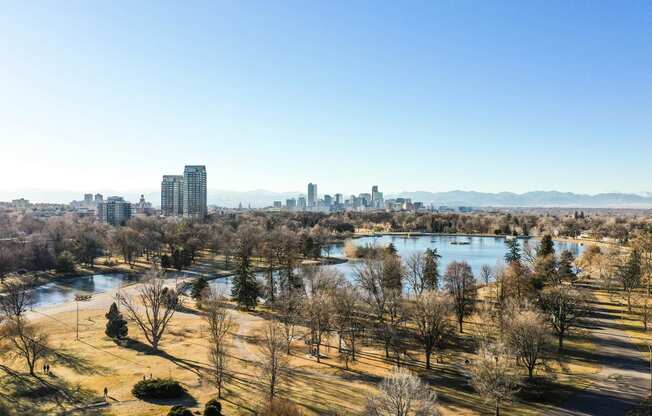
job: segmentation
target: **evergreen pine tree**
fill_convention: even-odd
[[[505,255],[505,262],[509,264],[512,263],[520,263],[521,259],[521,250],[519,242],[516,238],[506,239],[507,252]]]
[[[255,275],[252,269],[251,264],[250,254],[241,252],[236,257],[236,268],[232,283],[232,295],[238,304],[240,306],[249,309],[255,308],[257,302],[258,292],[258,287]]]
[[[425,250],[424,263],[424,285],[426,290],[437,290],[439,286],[439,279],[440,275],[438,270],[439,260],[441,257],[436,248],[434,250],[429,248]]]
[[[107,314],[105,315],[108,321],[106,325],[105,334],[111,338],[116,339],[121,339],[127,336],[128,330],[127,322],[119,311],[117,306],[115,302],[111,305]]]
[[[208,287],[208,283],[204,277],[200,277],[194,281],[193,284],[191,291],[191,297],[196,300],[201,300],[202,294],[204,290]]]
[[[537,256],[544,257],[555,253],[554,245],[551,235],[547,234],[542,237],[539,247],[537,249]]]
[[[565,250],[561,253],[558,265],[558,273],[560,281],[572,281],[576,278],[576,274],[573,268],[572,264],[574,260],[573,254],[567,250]]]
[[[386,254],[383,258],[383,286],[388,289],[397,291],[400,293],[402,290],[402,283],[404,275],[403,267],[400,259],[397,255]]]

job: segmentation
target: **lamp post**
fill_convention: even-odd
[[[76,299],[76,340],[79,341],[79,301],[80,300]]]

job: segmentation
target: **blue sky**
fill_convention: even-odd
[[[321,192],[362,192],[375,183],[388,193],[406,190],[452,190],[503,191],[558,190],[584,193],[652,191],[652,2],[539,1],[315,2],[298,1],[164,2],[17,1],[0,3],[0,190],[146,191],[158,189],[161,175],[182,172],[184,164],[207,164],[210,189],[267,189],[277,191],[303,190],[308,181],[317,182]]]

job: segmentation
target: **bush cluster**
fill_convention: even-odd
[[[164,379],[157,378],[153,379],[142,380],[135,384],[132,390],[132,394],[139,399],[164,399],[177,398],[181,396],[185,393],[185,389],[180,385],[178,381],[171,379]]]
[[[222,416],[221,411],[221,403],[216,399],[210,399],[205,405],[205,407],[203,415],[206,416]]]
[[[173,406],[168,413],[168,416],[194,416],[191,410],[188,409],[183,406],[177,405],[178,406]]]

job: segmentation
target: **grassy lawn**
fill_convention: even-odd
[[[208,364],[206,335],[200,315],[191,312],[176,315],[157,355],[151,355],[144,339],[134,324],[130,323],[129,341],[120,346],[104,335],[106,309],[95,308],[90,304],[80,311],[80,341],[75,340],[76,313],[71,311],[39,316],[37,322],[49,332],[51,344],[68,357],[69,362],[52,362],[52,375],[44,378],[50,381],[65,384],[70,391],[78,391],[79,401],[100,401],[104,387],[108,388],[112,406],[97,411],[97,414],[126,415],[165,415],[173,403],[137,401],[131,394],[132,385],[144,377],[173,377],[182,382],[189,394],[184,404],[199,411],[205,402],[214,396],[216,391],[207,379]],[[282,385],[280,395],[297,402],[308,415],[338,414],[342,415],[357,414],[362,411],[367,397],[374,391],[377,384],[394,364],[385,360],[383,351],[376,345],[364,345],[357,361],[349,364],[349,370],[337,357],[336,337],[331,337],[331,346],[322,349],[327,358],[320,364],[309,356],[307,346],[301,341],[295,342],[289,377]],[[261,380],[257,360],[265,310],[256,313],[234,312],[238,326],[229,351],[233,376],[228,384],[223,402],[225,413],[232,415],[251,415],[264,402],[266,390]],[[466,358],[473,360],[471,345],[472,324],[468,323],[468,334],[462,336],[460,349],[447,353],[443,364],[434,364],[433,369],[427,372],[423,365],[423,354],[410,349],[405,360],[410,367],[432,383],[439,396],[443,414],[482,414],[492,411],[492,404],[484,402],[469,386],[464,362]],[[576,359],[571,352],[563,361],[550,360],[537,372],[545,375],[537,386],[538,394],[527,393],[525,389],[514,402],[505,406],[504,415],[544,414],[548,406],[567,399],[560,391],[581,388],[582,375],[596,371],[596,366]],[[568,341],[568,351],[593,348],[590,340],[579,336]],[[46,398],[36,405],[43,411],[76,407],[73,403],[65,402],[58,406]],[[30,408],[29,398],[20,403],[26,409]],[[6,363],[16,368],[18,363]],[[93,414],[87,410],[78,414]]]
[[[83,403],[102,401],[103,389],[108,388],[111,406],[77,413],[86,415],[147,416],[165,415],[171,406],[180,402],[147,402],[135,399],[131,393],[132,386],[144,377],[172,377],[180,381],[189,393],[182,403],[194,410],[202,410],[205,402],[214,397],[217,391],[208,379],[207,336],[200,313],[194,309],[194,301],[188,300],[185,313],[177,313],[161,343],[159,354],[153,355],[134,322],[129,322],[129,340],[118,344],[105,336],[106,313],[111,299],[106,295],[96,295],[92,302],[80,304],[80,340],[76,341],[76,312],[70,307],[37,314],[31,319],[48,333],[51,343],[61,354],[60,358],[50,362],[52,374],[48,376],[40,374],[44,381],[68,395],[62,398],[51,391],[34,392],[35,387],[42,388],[41,383],[35,383],[27,378],[21,383],[12,382],[6,377],[0,381],[2,392],[15,397],[16,407],[25,414],[48,413],[74,408]],[[356,362],[350,362],[348,370],[337,355],[337,337],[333,336],[322,350],[327,357],[318,364],[308,353],[308,348],[302,340],[294,341],[288,378],[281,386],[280,396],[296,402],[307,415],[345,415],[358,414],[363,410],[367,397],[375,391],[378,383],[393,368],[394,362],[385,359],[381,346],[373,343],[362,345]],[[586,357],[596,348],[588,332],[578,332],[565,341],[566,353],[562,356],[552,355],[538,370],[535,385],[525,385],[512,403],[505,403],[503,414],[510,415],[546,414],[550,408],[572,398],[572,393],[587,387],[585,376],[599,372],[600,366]],[[403,363],[429,381],[438,394],[443,415],[471,415],[493,413],[493,404],[484,402],[469,385],[467,359],[473,362],[475,346],[473,334],[479,332],[478,321],[465,322],[465,333],[457,336],[457,347],[446,352],[443,363],[433,363],[433,370],[425,370],[423,354],[413,344],[403,359]],[[234,331],[229,351],[232,376],[227,384],[222,401],[225,415],[252,415],[266,400],[266,387],[261,380],[258,359],[260,355],[259,345],[268,310],[260,306],[254,314],[233,310],[238,327]],[[222,260],[203,255],[199,262],[201,267],[214,268]],[[14,369],[24,370],[23,363],[5,361]],[[143,270],[148,264],[138,261],[135,270]]]

